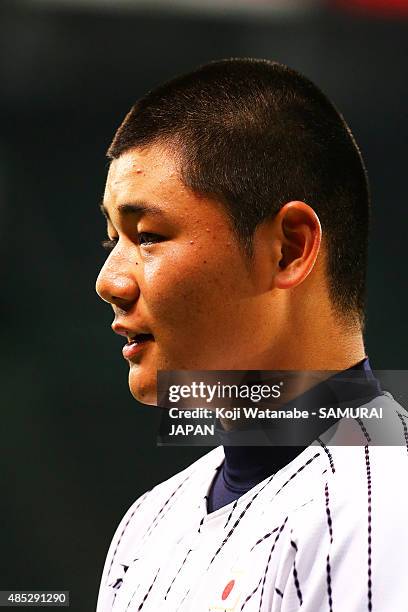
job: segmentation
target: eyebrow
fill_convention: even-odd
[[[165,214],[159,207],[140,201],[132,203],[125,203],[118,205],[117,209],[120,214],[124,216],[130,215],[134,215],[141,216],[147,214],[159,216],[165,216]],[[100,209],[103,215],[109,220],[111,220],[106,206],[102,203],[100,205]]]

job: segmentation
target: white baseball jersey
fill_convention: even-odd
[[[147,612],[295,612],[301,608],[302,612],[408,612],[407,552],[408,548],[408,415],[389,395],[380,396],[389,425],[402,440],[399,446],[379,446],[374,444],[376,433],[371,420],[342,420],[339,427],[307,448],[286,466],[257,485],[234,502],[208,514],[206,500],[212,482],[224,459],[223,446],[217,447],[187,468],[140,497],[126,513],[115,534],[106,559],[96,612],[142,611]],[[361,435],[355,446],[337,446],[343,426],[349,427],[351,423]]]

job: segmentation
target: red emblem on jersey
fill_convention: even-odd
[[[231,580],[225,587],[222,594],[221,598],[223,601],[227,599],[234,586],[235,582],[235,580]]]

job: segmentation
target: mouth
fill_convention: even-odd
[[[131,336],[127,336],[127,342],[122,350],[123,355],[125,359],[130,359],[136,355],[146,347],[150,342],[154,341],[154,336],[149,333],[139,333]]]

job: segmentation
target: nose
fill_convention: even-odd
[[[97,293],[104,301],[117,306],[125,310],[131,307],[134,302],[138,299],[140,291],[134,273],[133,266],[122,257],[115,256],[113,251],[101,269],[97,278],[95,288]]]

